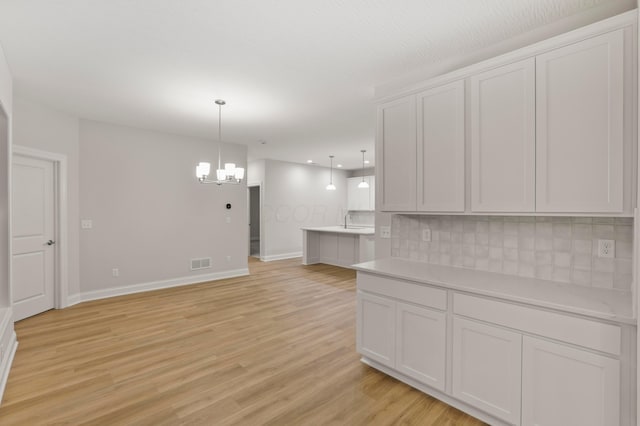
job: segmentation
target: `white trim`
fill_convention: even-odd
[[[13,124],[12,119],[12,111],[8,110],[2,100],[0,98],[0,112],[3,112],[7,119],[7,138],[8,138],[6,150],[7,162],[7,181],[6,185],[7,195],[7,205],[8,219],[6,224],[8,228],[7,231],[8,241],[7,248],[8,252],[7,267],[7,280],[6,285],[8,286],[6,296],[7,294],[6,307],[11,307],[13,298],[12,287],[12,274],[13,270],[12,265],[12,223],[13,219],[11,214],[12,204],[12,141]],[[0,226],[4,226],[4,224],[0,224]]]
[[[248,268],[239,269],[191,276],[182,277],[165,280],[156,281],[106,289],[91,291],[78,294],[70,297],[74,304],[87,301],[96,300],[125,295],[162,289],[182,286],[223,279],[250,275]]]
[[[0,404],[2,401],[3,396],[8,381],[9,375],[18,345],[17,338],[15,331],[12,331],[10,341],[10,346],[5,353],[6,357],[4,362],[0,366],[2,368],[0,379]]]
[[[79,294],[68,295],[67,300],[67,307],[73,306],[77,304],[82,302],[82,295],[78,293]]]
[[[2,401],[2,397],[7,384],[8,378],[17,347],[18,344],[15,331],[13,327],[12,308],[4,308],[0,310],[0,314],[4,314],[0,320],[0,347],[2,347],[2,358],[0,361],[0,402]]]
[[[56,230],[55,237],[56,241],[55,278],[55,291],[54,306],[57,310],[69,306],[68,299],[68,250],[69,244],[68,221],[68,164],[66,155],[44,151],[23,146],[17,145],[13,145],[11,162],[13,163],[13,156],[16,155],[49,161],[53,162],[54,166],[55,191],[56,195],[55,204],[55,224]]]
[[[275,261],[301,257],[303,256],[303,254],[300,250],[300,252],[296,252],[279,254],[266,256],[261,256],[261,260],[265,262]]]

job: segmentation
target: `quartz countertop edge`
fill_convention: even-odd
[[[364,227],[345,228],[339,225],[334,226],[314,227],[302,227],[301,229],[305,231],[322,232],[340,233],[347,234],[368,235],[372,235],[376,232],[373,227]]]
[[[471,269],[430,264],[416,261],[393,258],[387,258],[356,264],[352,266],[356,270],[445,288],[453,290],[501,299],[604,320],[627,324],[636,325],[632,309],[632,293],[628,291],[595,288],[532,278],[527,278]]]

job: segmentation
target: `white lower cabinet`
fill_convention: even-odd
[[[395,365],[395,302],[389,299],[358,291],[357,296],[357,348],[358,352],[382,364],[393,368]]]
[[[442,391],[445,391],[446,319],[445,313],[403,303],[397,301],[396,308],[396,366],[397,370],[417,380]]]
[[[500,328],[461,318],[453,317],[453,342],[452,365],[453,378],[452,389],[453,396],[494,416],[516,425],[520,423],[521,363],[522,335]]]
[[[632,399],[624,397],[622,390],[634,385],[635,364],[621,362],[631,357],[627,348],[635,348],[635,339],[629,341],[623,336],[636,332],[626,326],[481,296],[472,295],[390,276],[378,275],[359,271],[357,281],[357,349],[373,366],[377,365],[396,377],[438,398],[447,400],[450,404],[493,425],[554,426],[628,426],[636,424]]]
[[[364,356],[396,370],[418,381],[441,391],[445,391],[446,351],[446,313],[419,306],[409,304],[361,291],[357,292],[357,350]]]
[[[620,361],[605,356],[524,335],[523,345],[522,382],[522,426],[559,426],[570,425],[591,426],[620,425]]]

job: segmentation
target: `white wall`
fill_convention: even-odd
[[[4,137],[0,137],[0,167],[2,171],[0,179],[0,320],[0,347],[4,348],[0,363],[0,402],[4,392],[16,347],[16,338],[11,308],[11,274],[10,269],[11,235],[10,201],[11,167],[10,155],[12,147],[12,122],[13,94],[12,77],[1,46],[0,47],[0,106],[4,111],[5,118],[0,120],[0,133],[5,133]]]
[[[327,226],[342,223],[347,205],[347,172],[333,169],[333,181],[337,188],[334,192],[324,189],[329,182],[330,169],[326,168],[272,160],[250,163],[249,170],[253,169],[257,176],[261,173],[262,164],[264,164],[261,236],[262,247],[261,256],[264,260],[268,260],[302,254],[302,232],[300,228],[306,226]]]
[[[10,213],[9,206],[10,176],[11,128],[13,97],[11,75],[1,46],[0,45],[0,107],[1,111],[0,124],[0,242],[0,308],[7,307],[11,304],[10,297]]]
[[[264,181],[265,177],[265,160],[256,160],[258,161],[253,161],[248,164],[247,171],[247,185],[262,185]]]
[[[79,118],[24,98],[17,95],[14,101],[14,145],[24,146],[67,156],[67,213],[68,221],[67,225],[68,235],[67,245],[68,255],[68,283],[69,295],[74,295],[80,293],[79,270],[79,184]]]
[[[195,179],[195,165],[201,161],[215,162],[217,145],[210,141],[89,121],[80,120],[80,217],[93,220],[93,229],[80,231],[80,287],[83,294],[98,295],[108,293],[108,289],[175,279],[187,279],[196,275],[214,273],[237,275],[247,269],[247,185],[201,185]],[[232,161],[241,166],[246,165],[246,146],[225,143],[223,160]],[[213,268],[190,272],[190,258],[212,257]],[[119,268],[119,277],[112,276],[112,268]],[[227,203],[232,203],[232,210],[225,209]]]

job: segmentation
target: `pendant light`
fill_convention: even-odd
[[[214,183],[218,185],[227,184],[237,184],[241,183],[245,172],[244,168],[236,167],[235,163],[225,163],[222,169],[221,154],[221,147],[222,143],[221,134],[221,107],[227,103],[223,100],[219,99],[215,101],[219,108],[218,135],[218,167],[216,171],[216,180],[210,180],[209,176],[211,169],[210,163],[206,162],[200,162],[196,168],[196,175],[200,183],[206,184],[210,184]]]
[[[358,188],[369,188],[369,184],[365,181],[365,175],[364,177],[365,171],[364,172],[365,164],[364,155],[366,151],[367,150],[361,150],[362,156],[362,181],[358,184]]]
[[[332,155],[329,156],[330,160],[330,183],[326,186],[326,190],[328,190],[332,191],[336,190],[336,186],[333,184],[332,179],[332,163],[334,156]]]

